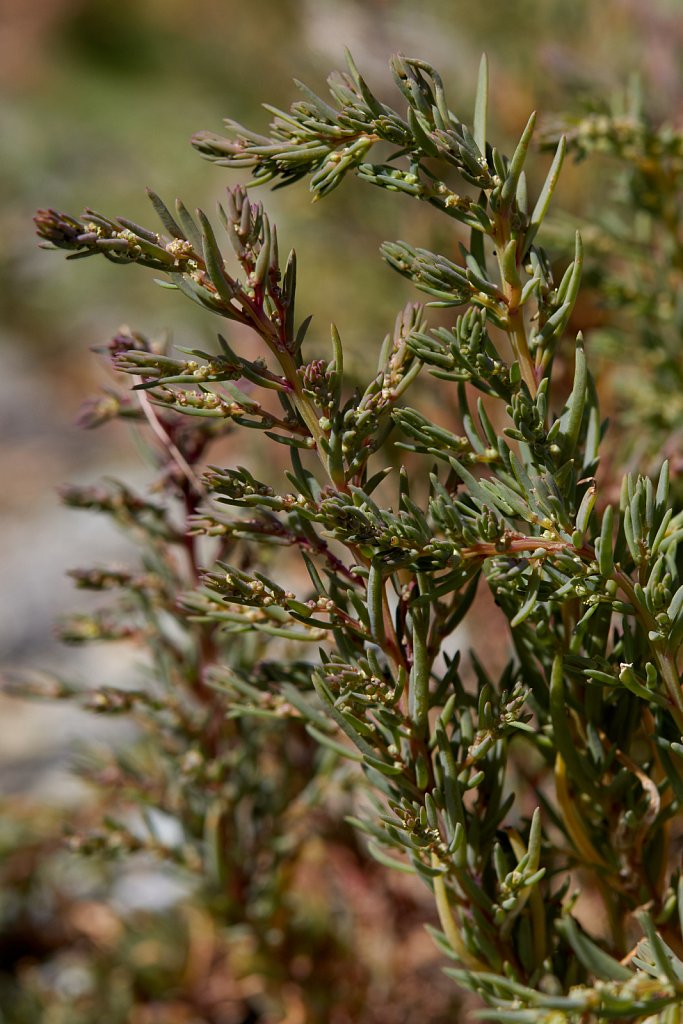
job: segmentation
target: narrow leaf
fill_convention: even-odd
[[[531,245],[546,214],[558,181],[566,150],[566,137],[562,136],[559,143],[545,182],[531,216],[525,242],[526,250]]]
[[[505,203],[510,203],[516,192],[518,181],[524,165],[536,122],[536,113],[532,112],[509,164],[506,177],[501,190],[501,200]]]
[[[627,981],[632,978],[633,973],[605,952],[595,943],[582,932],[579,926],[571,916],[567,916],[557,923],[557,929],[572,948],[579,960],[586,969],[602,980]]]
[[[488,59],[486,53],[483,53],[480,61],[474,114],[474,138],[481,153],[484,157],[486,153],[487,118],[488,110],[488,98],[489,82]]]

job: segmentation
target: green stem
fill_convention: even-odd
[[[419,737],[424,737],[428,723],[429,698],[430,662],[427,644],[427,636],[428,622],[424,620],[422,611],[413,610],[413,629],[412,633],[413,663],[410,674],[410,716],[415,734]]]
[[[349,488],[345,477],[340,478],[333,473],[321,443],[324,434],[315,411],[303,390],[294,360],[290,353],[279,347],[273,349],[282,369],[284,375],[291,387],[294,404],[304,420],[315,442],[317,454],[328,478],[338,490],[348,493]],[[397,667],[408,668],[400,646],[392,618],[385,583],[383,583],[381,596],[383,624],[386,638],[385,651]],[[368,565],[370,561],[351,545],[349,549],[359,564]]]
[[[519,264],[521,256],[520,246],[511,229],[509,215],[499,215],[495,216],[493,239],[495,244],[502,289],[507,307],[507,332],[514,355],[519,364],[521,373],[532,397],[536,395],[538,385],[534,360],[530,352],[523,310],[520,304],[522,288],[519,272]],[[510,254],[509,260],[506,254]]]
[[[537,383],[535,365],[529,347],[522,307],[513,308],[512,302],[519,297],[512,294],[508,295],[507,288],[504,282],[504,289],[509,305],[508,319],[509,323],[508,335],[516,358],[519,363],[522,376],[529,389],[531,396],[535,397],[537,390]]]
[[[434,891],[436,907],[442,929],[451,947],[458,958],[469,970],[484,972],[489,972],[490,968],[470,952],[465,943],[452,912],[444,875],[437,875],[434,879]],[[436,868],[440,867],[441,863],[436,855],[432,853],[432,866]]]

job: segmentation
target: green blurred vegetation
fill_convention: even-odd
[[[480,51],[490,53],[497,135],[515,139],[532,106],[546,115],[580,108],[586,97],[608,96],[637,72],[655,116],[671,116],[683,98],[680,56],[683,40],[680,0],[654,0],[646,6],[633,0],[525,0],[472,4],[457,0],[196,0],[117,0],[5,0],[0,37],[0,125],[4,140],[0,177],[0,316],[0,350],[6,360],[17,351],[32,392],[49,395],[50,441],[57,475],[77,460],[61,455],[60,445],[74,445],[73,415],[96,370],[87,347],[104,343],[122,322],[151,333],[170,328],[178,343],[206,347],[212,340],[206,318],[179,297],[159,293],[149,276],[132,269],[112,274],[104,261],[91,260],[75,273],[67,262],[46,256],[37,248],[30,221],[37,206],[80,211],[84,205],[154,224],[143,189],[147,184],[168,199],[180,194],[188,205],[212,209],[229,177],[201,160],[188,144],[191,133],[202,128],[220,130],[223,115],[264,127],[269,117],[258,106],[274,96],[286,108],[295,95],[294,76],[323,91],[322,80],[329,67],[342,65],[345,44],[362,63],[380,96],[390,89],[386,58],[395,50],[416,53],[443,69],[454,105],[469,111]],[[60,851],[58,822],[36,830],[42,807],[22,808],[21,828],[12,824],[2,850],[8,867],[0,878],[0,990],[7,994],[0,1016],[2,1024],[26,1024],[50,1012],[50,1022],[122,1019],[132,1024],[219,1019],[189,1015],[199,1012],[178,981],[170,997],[156,979],[140,978],[138,929],[172,962],[185,926],[177,914],[117,922],[105,908],[108,878],[90,874],[77,884]],[[335,320],[349,350],[374,363],[379,343],[411,290],[384,266],[377,253],[381,240],[400,237],[444,251],[453,245],[420,206],[356,184],[331,196],[322,217],[301,188],[262,196],[279,227],[282,247],[295,243],[300,258],[301,304],[315,314],[310,348],[326,346],[329,320]],[[31,514],[37,497],[58,482],[38,459],[17,475],[7,450],[0,452],[0,471],[19,493],[13,507],[19,518]],[[557,205],[585,217],[587,193],[599,205],[604,164],[590,162],[565,168]],[[66,990],[55,999],[55,978],[89,985],[74,1016],[77,999]],[[50,938],[46,948],[30,947],[24,958],[17,936]],[[218,938],[211,970],[223,977],[225,952]],[[148,1014],[128,1015],[140,993],[154,1005]],[[115,1018],[106,993],[120,993],[121,1013]],[[415,1019],[417,1001],[406,998],[406,1019]],[[95,926],[83,927],[83,914],[96,908]],[[207,923],[195,909],[196,942]],[[408,955],[399,972],[409,979],[414,966]],[[590,325],[594,309],[584,309],[582,326]],[[39,483],[27,484],[32,467]],[[242,993],[228,995],[241,1006]],[[23,867],[36,867],[30,880]]]
[[[98,264],[75,276],[67,265],[41,258],[27,224],[36,206],[52,205],[77,212],[85,205],[147,221],[146,184],[168,197],[179,191],[188,205],[212,207],[224,184],[220,172],[199,160],[186,141],[200,127],[219,129],[222,115],[266,125],[259,102],[275,95],[285,107],[295,95],[295,75],[318,89],[329,66],[342,64],[345,43],[374,74],[373,86],[389,89],[386,61],[391,52],[416,50],[445,69],[453,102],[468,110],[479,52],[488,50],[493,71],[494,108],[504,123],[493,128],[512,139],[532,105],[546,112],[574,107],[582,94],[607,94],[635,70],[642,73],[658,107],[668,108],[682,90],[676,54],[683,33],[674,0],[659,0],[646,7],[624,0],[606,2],[539,0],[474,5],[455,0],[336,2],[201,0],[190,5],[176,1],[46,0],[27,9],[17,0],[9,0],[9,32],[5,34],[4,89],[0,118],[7,143],[0,171],[0,226],[11,244],[2,246],[0,299],[4,328],[59,363],[61,374],[75,371],[83,362],[83,341],[103,340],[124,319],[144,331],[172,326],[180,338],[195,328],[196,318],[179,303],[160,307],[153,283],[132,273],[123,283]],[[384,237],[409,236],[419,242],[429,226],[411,203],[392,204],[386,196],[353,188],[331,198],[321,219],[302,190],[268,197],[269,210],[280,225],[283,243],[295,239],[300,258],[304,302],[315,313],[318,332],[326,337],[328,320],[335,319],[351,348],[360,351],[380,341],[401,298],[395,281],[379,260],[357,260],[355,252],[374,252]],[[582,175],[574,175],[574,188],[580,193]]]

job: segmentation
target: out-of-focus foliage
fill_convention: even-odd
[[[65,826],[53,812],[46,823],[32,823],[29,807],[9,808],[0,885],[0,990],[3,1024],[27,1024],[46,1015],[56,1022],[186,1022],[241,1024],[250,1021],[399,1022],[410,1018],[420,989],[400,980],[406,971],[405,940],[415,950],[412,932],[421,915],[415,891],[395,889],[367,854],[342,816],[354,810],[351,781],[337,754],[319,747],[296,711],[297,694],[280,695],[282,641],[321,639],[320,631],[291,630],[277,613],[249,622],[228,612],[217,629],[199,603],[189,616],[181,596],[199,584],[203,565],[232,556],[246,570],[258,555],[242,530],[203,528],[205,490],[197,469],[231,428],[229,419],[193,419],[156,407],[142,390],[134,403],[125,393],[111,392],[84,405],[80,424],[88,429],[120,416],[136,425],[159,472],[150,497],[114,480],[95,487],[68,487],[61,496],[69,508],[106,515],[139,548],[139,564],[73,570],[76,587],[110,600],[94,613],[67,617],[60,624],[61,639],[72,645],[130,643],[140,650],[142,665],[120,685],[82,687],[54,678],[20,682],[17,692],[75,703],[95,716],[127,719],[137,731],[115,750],[84,743],[76,769],[93,794],[86,810]],[[410,962],[430,987],[433,1020],[445,1021],[458,1004],[429,951]],[[146,351],[149,341],[140,335],[118,334],[107,349],[115,364]],[[120,896],[145,866],[143,910],[127,909]],[[226,691],[236,684],[246,702],[263,687],[259,707],[244,717],[236,700],[226,718]],[[309,668],[303,658],[292,676],[306,686]],[[170,882],[176,883],[167,907],[154,908]],[[388,983],[398,991],[387,1008],[383,992]],[[71,859],[78,853],[83,866],[80,878]],[[359,960],[356,949],[368,943],[368,955]],[[168,364],[157,342],[158,360]]]
[[[64,848],[62,816],[16,804],[5,807],[0,840],[0,1019],[11,1024],[93,1024],[104,1019],[109,1024],[247,1024],[253,1022],[320,1020],[343,1023],[400,1024],[425,1011],[436,1024],[446,1024],[458,1014],[451,982],[438,974],[429,938],[418,930],[422,909],[409,891],[344,842],[323,845],[319,836],[309,835],[297,851],[298,868],[286,881],[289,899],[280,905],[269,932],[259,940],[242,913],[226,928],[225,907],[215,893],[201,892],[190,877],[165,887],[153,859],[138,855],[136,866],[120,871],[121,845],[114,861],[114,831],[108,837],[110,857],[107,861],[80,858]],[[87,813],[72,822],[72,830],[93,827]],[[362,966],[355,952],[361,947],[365,952]]]
[[[393,889],[340,818],[353,807],[346,774],[339,775],[337,742],[323,722],[310,718],[306,734],[299,716],[312,713],[283,703],[277,666],[285,640],[323,639],[328,610],[314,577],[315,609],[271,588],[269,553],[254,576],[255,549],[266,541],[273,550],[312,544],[310,528],[294,538],[255,520],[238,528],[226,517],[206,518],[199,510],[194,462],[204,459],[204,440],[197,445],[196,436],[220,441],[222,454],[234,444],[226,425],[265,427],[305,443],[315,436],[328,443],[329,420],[336,407],[334,365],[323,362],[324,339],[318,326],[334,316],[344,335],[347,379],[365,381],[368,341],[383,332],[389,314],[411,289],[383,270],[380,261],[362,261],[354,254],[377,246],[384,237],[409,237],[412,244],[392,243],[383,248],[387,261],[435,299],[454,302],[473,297],[495,325],[500,294],[480,287],[488,280],[477,257],[461,268],[456,240],[468,245],[469,205],[458,218],[458,201],[434,195],[432,204],[400,202],[390,191],[417,192],[411,168],[391,181],[383,157],[372,164],[361,152],[361,176],[380,189],[339,189],[326,202],[326,217],[310,207],[305,188],[277,193],[268,198],[268,210],[276,215],[286,251],[290,237],[296,240],[301,265],[299,301],[316,316],[305,342],[310,358],[301,391],[322,413],[318,423],[296,423],[290,409],[268,420],[255,400],[230,391],[232,351],[224,349],[221,357],[202,357],[212,344],[190,304],[169,305],[160,324],[155,290],[131,269],[125,270],[125,318],[158,329],[171,322],[176,341],[194,350],[179,360],[162,341],[149,345],[138,336],[129,335],[125,358],[116,351],[116,369],[162,384],[148,394],[163,407],[160,417],[181,461],[171,454],[161,469],[158,495],[166,495],[175,525],[170,534],[157,505],[125,488],[69,492],[69,501],[107,511],[118,524],[137,532],[143,522],[146,548],[157,552],[132,571],[76,572],[76,583],[89,590],[121,587],[125,598],[116,617],[105,613],[72,619],[63,635],[72,642],[126,636],[146,645],[158,630],[162,641],[151,645],[155,661],[151,676],[179,695],[174,711],[182,725],[169,721],[166,695],[157,707],[144,679],[125,695],[100,686],[92,696],[65,686],[60,696],[77,698],[95,711],[132,714],[148,735],[108,761],[88,760],[85,775],[97,786],[92,809],[76,822],[83,839],[72,843],[98,855],[81,880],[65,869],[57,828],[9,827],[0,911],[7,955],[0,969],[3,1021],[14,1024],[40,1019],[88,1024],[101,1019],[137,1024],[199,1020],[227,1024],[261,1020],[391,1023],[421,1017],[435,1023],[454,1019],[456,996],[435,981],[433,960],[422,969],[423,950],[414,940],[415,924],[428,914],[413,889]],[[257,100],[274,97],[285,110],[294,92],[288,82],[292,67],[307,83],[317,82],[332,39],[350,43],[382,103],[389,93],[379,69],[390,49],[417,49],[447,70],[460,117],[471,107],[479,51],[487,48],[496,65],[490,133],[514,144],[528,107],[542,95],[544,111],[561,112],[561,120],[547,115],[543,128],[545,138],[556,145],[560,130],[567,132],[570,154],[586,158],[564,176],[559,195],[564,211],[549,228],[565,249],[553,270],[566,284],[562,303],[550,288],[542,295],[533,356],[539,372],[554,361],[554,381],[569,394],[566,366],[573,360],[573,348],[560,338],[564,327],[587,329],[589,351],[605,356],[602,381],[611,380],[613,392],[602,398],[619,430],[607,439],[611,465],[600,468],[604,493],[609,499],[620,461],[645,469],[659,462],[662,448],[671,457],[674,495],[678,486],[682,367],[680,355],[680,136],[676,125],[662,128],[660,119],[681,93],[679,70],[671,57],[682,40],[676,4],[658,3],[646,8],[627,2],[560,4],[519,3],[512,19],[507,7],[438,2],[346,4],[255,3],[248,13],[234,3],[205,3],[196,8],[176,3],[100,5],[65,0],[45,7],[45,29],[37,20],[26,66],[4,61],[5,76],[13,76],[14,99],[2,108],[12,143],[0,173],[10,201],[0,216],[8,238],[22,238],[16,250],[5,248],[1,297],[5,329],[30,352],[31,373],[89,375],[75,349],[83,333],[99,342],[120,323],[121,285],[103,261],[89,260],[78,275],[38,261],[21,223],[28,209],[49,199],[58,207],[72,208],[86,194],[95,207],[125,208],[134,224],[98,223],[90,243],[125,256],[146,239],[136,233],[136,222],[147,216],[130,186],[143,180],[166,196],[176,190],[195,195],[218,194],[214,171],[201,166],[181,138],[201,126],[216,133],[225,114],[266,135],[269,115],[257,110]],[[490,369],[495,352],[481,325],[475,340],[476,316],[451,333],[452,317],[442,312],[442,332],[428,335],[418,316],[410,311],[399,323],[387,351],[391,358],[381,387],[368,388],[360,407],[349,408],[346,429],[374,444],[372,432],[400,394],[412,360],[423,359],[442,380],[471,382],[488,396],[512,401],[513,419],[507,436],[532,446],[535,457],[549,457],[541,424],[546,411],[512,393],[520,382]],[[655,989],[669,1002],[668,963],[679,964],[672,950],[662,952],[648,917],[641,922],[649,938],[641,944],[637,972],[620,973],[613,959],[600,960],[603,951],[570,923],[562,930],[560,948],[574,951],[584,968],[597,956],[604,999],[621,1011],[641,995],[647,1001]],[[174,594],[193,583],[174,556],[169,560],[163,552],[176,543],[181,551],[189,541],[173,534],[187,512],[198,515],[197,531],[213,534],[215,547],[243,544],[245,553],[234,570],[206,578],[212,595],[185,607],[221,623],[221,648],[206,656],[216,632],[207,622],[185,632],[186,621],[175,606]],[[399,574],[409,571],[431,572],[449,552],[430,541],[418,567],[407,554],[420,530],[419,518],[408,524],[405,515],[373,523],[330,498],[319,522],[333,517],[336,540],[357,542],[358,532],[387,531],[398,538],[393,551],[379,550],[380,565],[360,575],[370,595],[389,565]],[[412,408],[392,414],[404,435],[402,446],[409,467],[420,466],[420,455],[477,467],[495,463],[496,456],[472,446],[472,420],[463,428],[458,416],[445,407],[438,426]],[[149,855],[169,862],[169,870],[187,886],[181,903],[162,910],[125,911],[107,896],[118,880],[121,854],[128,852],[140,863]],[[641,700],[657,682],[652,661],[643,676],[628,672],[634,641],[625,635],[609,657],[624,657],[618,680],[602,662],[590,677],[585,651],[578,653],[588,620],[601,614],[587,611],[575,627],[582,635],[572,643],[568,665],[574,726],[580,687],[587,685],[593,700],[598,687],[623,685]],[[527,862],[537,837],[527,816],[494,863],[501,889],[499,917],[509,916],[512,929],[519,909],[521,942],[529,942],[529,919],[538,928],[538,905],[530,915],[523,911],[531,868],[521,880],[503,869],[528,841]],[[520,608],[522,586],[497,567],[491,578],[499,600],[517,628],[518,654],[524,662],[530,640],[525,622],[534,622],[533,602],[547,597],[548,580],[528,564],[521,579],[529,588]],[[461,972],[457,977],[499,1006],[498,1019],[541,1020],[530,990],[501,975],[481,977],[475,983]],[[256,508],[257,499],[279,500],[248,473],[239,476],[215,474],[207,482],[227,503]],[[88,426],[115,416],[142,424],[150,406],[114,391],[85,409],[81,422]],[[257,729],[236,718],[224,732],[225,747],[202,751],[197,737],[212,736],[211,721],[220,719],[226,700],[220,688],[227,685],[233,707],[260,711]],[[633,516],[640,517],[648,502],[645,483],[632,481],[621,506],[629,525],[619,543],[624,560],[654,538],[633,537]],[[657,569],[644,594],[636,593],[642,617],[654,628],[668,599],[674,565]],[[212,676],[215,693],[197,700],[194,683],[213,660],[241,665],[263,664],[265,675]],[[555,768],[561,810],[567,815],[565,842],[588,871],[595,867],[582,844],[585,837],[567,810],[567,785],[561,764]],[[592,990],[569,996],[544,990],[541,1003],[548,1020],[565,1019],[555,1015],[587,1012]],[[603,511],[588,480],[581,480],[584,490],[571,540],[581,555],[586,553],[578,539]],[[501,734],[516,723],[524,732],[523,694],[509,673],[499,681],[510,685],[509,704],[496,706]],[[612,95],[636,65],[644,78],[647,115],[632,89],[628,99],[611,105],[594,97]],[[135,801],[146,790],[151,805],[192,826],[181,835],[165,832],[166,819],[132,812]],[[347,469],[358,484],[369,450],[351,467],[331,445],[324,458],[332,480],[338,484]],[[459,956],[469,971],[476,966],[489,931],[465,922],[466,951]],[[356,729],[356,676],[348,678],[334,660],[327,670],[330,685],[348,689],[346,709]],[[642,782],[639,767],[619,750],[606,769],[616,793],[627,775]],[[675,948],[674,885],[660,899],[658,924]],[[248,361],[239,370],[252,382],[278,391],[278,381],[268,377],[253,350]],[[613,757],[609,741],[589,728],[584,752],[593,761]],[[184,254],[212,277],[217,270],[209,232],[200,251]],[[175,417],[178,407],[210,415],[195,432],[181,427]],[[572,305],[582,258],[589,286],[572,310],[563,309],[569,291]],[[245,890],[226,902],[221,872],[243,879]],[[572,601],[587,596],[579,590],[587,584],[595,608],[602,599],[594,579],[572,583]],[[530,162],[529,195],[539,192],[546,168],[541,161]],[[265,780],[277,799],[266,809],[254,805],[253,793]],[[648,810],[635,803],[622,827],[637,830]],[[600,573],[610,572],[607,539],[596,535]],[[247,346],[245,323],[233,316],[231,343]],[[231,398],[219,404],[204,387],[222,380]],[[403,824],[413,839],[426,825],[402,810]],[[655,827],[666,833],[670,794],[660,779],[665,802]],[[491,516],[475,530],[488,530],[487,543],[498,543],[497,522]],[[103,827],[92,830],[99,803],[111,812]],[[317,185],[325,193],[325,172],[336,172],[323,155]],[[265,586],[269,606],[254,606],[255,585]],[[273,661],[263,662],[258,643],[275,643]],[[477,685],[487,693],[490,681],[485,668],[477,667]],[[169,261],[151,248],[146,254],[159,271]],[[481,421],[490,450],[495,446],[496,428]],[[369,601],[368,630],[378,629],[377,608]],[[551,281],[549,266],[534,267],[537,282]],[[338,786],[332,811],[319,795]],[[93,233],[88,223],[71,223],[80,238]],[[585,254],[572,241],[575,227],[582,228]],[[358,607],[334,594],[348,617]],[[216,595],[237,605],[228,611],[217,609]],[[453,166],[471,176],[474,169],[458,157]],[[213,860],[218,851],[231,851],[231,864]],[[444,224],[437,213],[445,207],[457,216]],[[549,685],[556,701],[562,688],[556,677]],[[526,665],[541,692],[538,666]],[[460,864],[454,890],[467,884]],[[434,399],[416,386],[414,393],[433,405]],[[535,625],[544,636],[548,624],[543,615]],[[263,464],[263,479],[272,480],[273,467]],[[475,746],[482,730],[461,740]],[[192,880],[197,872],[210,879],[208,886]],[[255,457],[249,447],[248,467],[256,473]],[[172,794],[171,806],[164,808],[160,794]],[[614,726],[622,742],[628,723]],[[196,393],[174,386],[198,383]],[[579,770],[573,783],[578,789],[585,779]],[[317,752],[312,737],[323,743],[324,756]],[[508,495],[494,497],[499,512]],[[441,924],[448,921],[440,893]],[[558,586],[569,586],[569,578],[553,578]],[[575,268],[562,278],[573,253]],[[281,723],[264,717],[275,712],[282,715]],[[457,953],[457,932],[447,935]],[[305,689],[308,669],[302,668],[300,681]],[[246,848],[231,838],[248,836]],[[611,908],[613,930],[620,909]],[[548,512],[543,500],[533,515]],[[527,384],[535,390],[526,359]],[[549,966],[544,985],[554,985]],[[442,496],[442,512],[448,516],[448,501]],[[382,391],[392,391],[384,409]],[[437,812],[425,804],[423,817]],[[122,227],[135,237],[118,237]],[[202,281],[194,280],[200,302]],[[348,578],[348,592],[360,584]],[[431,868],[418,856],[426,876]],[[568,624],[578,618],[572,607]],[[564,416],[565,432],[573,416]],[[617,614],[631,614],[614,604]],[[239,632],[246,621],[251,632]],[[593,100],[576,98],[582,91]],[[662,672],[663,685],[673,685]],[[571,251],[564,245],[571,233]],[[644,33],[651,45],[642,47]]]
[[[0,169],[1,227],[16,244],[3,247],[0,298],[5,326],[21,332],[27,343],[62,351],[73,336],[73,327],[86,332],[106,318],[106,332],[119,327],[119,290],[103,270],[93,266],[78,283],[62,269],[39,264],[20,228],[48,190],[56,205],[69,209],[87,189],[95,206],[106,201],[126,208],[132,218],[143,216],[138,192],[129,183],[141,180],[161,194],[174,190],[202,195],[219,192],[214,175],[195,161],[185,140],[199,127],[216,128],[226,115],[256,123],[263,96],[291,96],[291,66],[303,80],[313,83],[348,44],[379,88],[387,53],[416,49],[454,76],[463,104],[470,104],[479,52],[486,50],[498,69],[493,129],[510,140],[533,100],[543,94],[545,111],[572,109],[576,93],[607,94],[635,68],[641,70],[661,112],[665,95],[673,108],[681,91],[680,70],[675,57],[682,33],[675,3],[659,0],[645,9],[629,0],[608,0],[604,3],[520,2],[511,23],[503,7],[437,0],[356,3],[255,0],[247,9],[236,0],[203,0],[197,5],[160,0],[93,3],[89,0],[46,0],[30,5],[8,0],[0,52],[1,117],[6,140]],[[368,332],[380,332],[393,306],[396,291],[378,267],[360,272],[345,258],[352,241],[376,246],[393,231],[405,235],[423,220],[413,211],[360,193],[335,196],[324,225],[314,217],[304,194],[280,197],[272,208],[284,234],[295,238],[305,268],[307,253],[315,254],[316,276],[305,271],[302,284],[308,306],[321,316],[334,298],[336,277],[343,266],[349,305],[360,311]],[[129,274],[126,314],[137,325],[156,329],[149,289]],[[354,351],[361,350],[366,340],[354,317],[342,313],[339,326]],[[426,245],[441,228],[429,220],[418,228]],[[197,320],[179,306],[172,323],[197,325]]]
[[[591,202],[591,222],[584,234],[587,253],[587,297],[594,305],[596,320],[591,336],[596,352],[603,354],[607,365],[613,367],[614,411],[619,427],[620,458],[628,458],[632,465],[655,465],[663,452],[680,468],[680,449],[683,436],[683,361],[680,354],[683,335],[683,191],[683,124],[655,119],[643,99],[640,81],[633,79],[630,88],[616,95],[610,102],[594,103],[548,127],[546,139],[551,147],[563,133],[574,158],[604,167],[610,201]],[[559,235],[567,225],[567,219],[558,221]]]

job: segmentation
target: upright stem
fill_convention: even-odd
[[[513,302],[520,297],[512,292],[508,293],[505,283],[504,290],[509,306],[508,318],[509,322],[508,335],[515,355],[519,363],[522,375],[532,397],[535,397],[538,388],[534,361],[529,348],[525,322],[522,307],[513,307]]]
[[[519,274],[521,253],[518,241],[512,231],[508,213],[497,213],[494,219],[494,231],[493,240],[495,245],[503,294],[508,307],[507,316],[507,332],[514,355],[519,364],[521,373],[532,397],[535,397],[538,387],[534,360],[530,352],[523,310],[520,304],[522,289],[521,280]],[[515,241],[514,266],[503,256]]]

